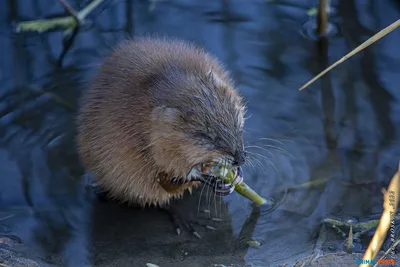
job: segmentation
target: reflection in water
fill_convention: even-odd
[[[33,261],[54,266],[144,266],[147,261],[164,266],[211,266],[215,264],[242,264],[251,263],[266,266],[292,262],[311,253],[315,247],[329,253],[341,250],[344,237],[328,225],[323,245],[315,245],[320,229],[321,219],[327,216],[366,218],[379,214],[382,209],[381,187],[386,187],[396,168],[400,153],[398,127],[400,110],[398,84],[400,57],[397,46],[400,36],[397,30],[331,72],[305,91],[298,92],[297,87],[379,30],[399,18],[399,4],[395,1],[374,1],[362,4],[356,1],[331,1],[333,13],[331,20],[337,32],[319,42],[304,37],[302,27],[310,18],[306,12],[313,7],[308,1],[223,1],[159,1],[149,13],[150,1],[108,1],[89,16],[92,25],[78,32],[68,50],[64,49],[62,31],[39,34],[12,32],[12,26],[16,21],[57,16],[65,13],[58,1],[42,0],[28,2],[4,1],[0,2],[1,44],[2,50],[0,77],[0,244],[0,263],[7,262],[13,266],[19,261],[25,261],[25,266],[35,266]],[[198,210],[198,195],[186,196],[184,201],[177,204],[193,220],[204,239],[196,241],[187,232],[177,237],[167,215],[152,209],[143,210],[108,201],[99,201],[84,184],[83,171],[76,156],[74,116],[80,92],[84,89],[98,63],[118,41],[127,36],[137,36],[150,33],[158,33],[193,41],[203,45],[220,59],[232,73],[248,104],[249,117],[246,123],[246,142],[252,159],[244,170],[248,184],[265,196],[280,199],[284,191],[290,187],[285,202],[271,213],[266,207],[255,208],[237,194],[227,196],[217,210],[222,222],[212,221],[203,210],[215,210],[205,195]],[[247,247],[250,239],[262,242],[261,248]],[[303,182],[327,181],[311,187],[299,187]],[[70,4],[78,9],[87,3],[70,0]],[[365,233],[365,238],[357,243],[364,247],[372,233]]]

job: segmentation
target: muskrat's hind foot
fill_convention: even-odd
[[[201,235],[196,231],[191,223],[186,220],[174,206],[168,205],[168,206],[160,208],[162,210],[166,212],[170,215],[175,228],[178,235],[180,235],[182,231],[181,226],[185,228],[192,234],[196,237],[200,239],[201,239]]]

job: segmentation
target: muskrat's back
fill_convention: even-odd
[[[199,88],[199,80],[206,85],[214,99],[212,105],[216,114],[223,119],[218,125],[235,132],[242,120],[242,110],[241,99],[232,88],[231,80],[218,61],[197,47],[181,41],[146,38],[134,41],[126,41],[121,45],[105,60],[88,90],[83,93],[80,112],[78,116],[78,146],[82,161],[88,171],[93,173],[99,185],[110,191],[111,195],[123,200],[140,202],[146,204],[166,203],[173,196],[180,196],[187,187],[185,186],[173,193],[165,191],[158,183],[163,176],[167,179],[177,175],[185,175],[189,164],[194,164],[197,158],[216,157],[216,152],[200,149],[187,135],[179,132],[185,120],[178,120],[175,113],[168,109],[160,115],[155,111],[157,107],[172,106],[189,105],[188,110],[195,110],[199,120],[210,111],[193,102],[193,96],[205,94]],[[209,73],[213,73],[211,82],[208,78]],[[170,116],[175,118],[170,121]],[[203,98],[199,102],[204,103]],[[212,124],[214,119],[210,119]]]

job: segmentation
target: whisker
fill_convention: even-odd
[[[221,195],[219,196],[220,202],[220,211],[219,216],[222,220],[222,208],[223,196]],[[224,165],[224,168],[227,168],[228,164],[231,164],[231,162],[228,163],[227,160]],[[222,180],[223,187],[225,188],[225,180]]]
[[[256,140],[264,140],[278,143],[279,144],[284,145],[283,142],[280,141],[272,138],[261,137],[263,138],[259,138]]]
[[[246,157],[246,164],[248,164],[250,168],[253,168],[251,169],[255,170],[254,163],[252,162],[250,157]]]
[[[263,170],[264,172],[263,165],[259,163],[261,162],[255,158],[253,158],[255,165],[256,168],[256,165],[261,167]]]
[[[203,183],[202,188],[200,194],[199,200],[198,207],[197,215],[199,215],[201,202],[202,197],[205,186],[206,188],[206,183]]]
[[[258,156],[264,159],[267,163],[272,165],[276,171],[277,170],[278,170],[275,165],[270,159],[263,155],[258,153],[252,152],[248,152],[250,156],[251,155]]]
[[[280,141],[272,138],[268,138],[262,137],[264,138],[257,138],[260,140],[264,140],[280,143],[282,146],[283,144],[284,143]],[[289,139],[280,139],[280,140],[288,142],[290,142],[294,143],[294,141]]]
[[[219,196],[220,204],[220,217],[222,220],[222,207],[223,197],[221,196]]]
[[[262,171],[266,173],[267,171],[264,166],[258,159],[254,157],[253,159],[256,163],[257,165],[261,167]]]
[[[214,187],[214,193],[213,191],[214,195],[213,201],[214,203],[214,207],[216,215],[217,217],[217,212],[216,199],[216,195],[217,187],[218,183],[216,181]]]
[[[265,147],[271,148],[279,151],[291,157],[293,157],[291,153],[287,150],[283,148],[282,148],[272,145],[263,144],[262,146]]]
[[[266,156],[259,153],[253,152],[249,152],[250,155],[258,156],[262,158],[267,161],[267,163],[271,164],[272,166],[273,164],[273,162],[267,157]]]
[[[245,148],[248,153],[248,148],[258,148],[268,153],[272,156],[273,156],[272,152],[264,148],[257,146],[246,146]]]
[[[206,203],[208,211],[209,210],[211,210],[210,197],[209,199],[210,193],[209,194],[210,188],[210,186],[207,186],[206,199]],[[211,176],[207,179],[211,180],[212,178]]]
[[[258,141],[267,141],[276,143],[282,146],[284,146],[284,144],[282,141],[294,143],[294,141],[289,139],[281,139],[279,140],[271,138],[263,137],[259,138],[256,139],[256,140],[252,142],[248,142],[248,144],[253,145],[258,145]],[[278,147],[274,145],[266,144],[262,144],[262,146],[268,147],[272,147],[279,150],[284,151],[286,151],[286,153],[290,154],[286,149]]]
[[[267,152],[268,153],[272,156],[272,154],[270,150],[265,148],[266,147],[274,149],[294,159],[294,156],[285,149],[272,145],[262,145],[265,147],[257,146],[247,146],[244,148],[257,148]]]

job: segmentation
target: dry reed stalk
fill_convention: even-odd
[[[384,196],[384,205],[383,203],[384,210],[381,216],[380,222],[370,243],[364,255],[363,260],[373,260],[377,255],[387,235],[390,226],[392,221],[395,217],[399,201],[400,187],[400,161],[399,163],[399,167],[397,171],[391,180],[389,185],[388,190],[382,189],[382,192]],[[358,266],[363,267],[370,266],[370,264],[361,264]]]
[[[328,21],[329,11],[329,0],[319,0],[318,12],[317,17],[317,30],[318,34],[322,36],[326,34],[327,33],[329,20]]]
[[[388,34],[398,27],[400,26],[400,19],[383,29],[373,36],[367,40],[350,52],[320,73],[300,88],[299,87],[299,91],[303,90],[325,74],[335,67],[361,51],[372,44]]]

